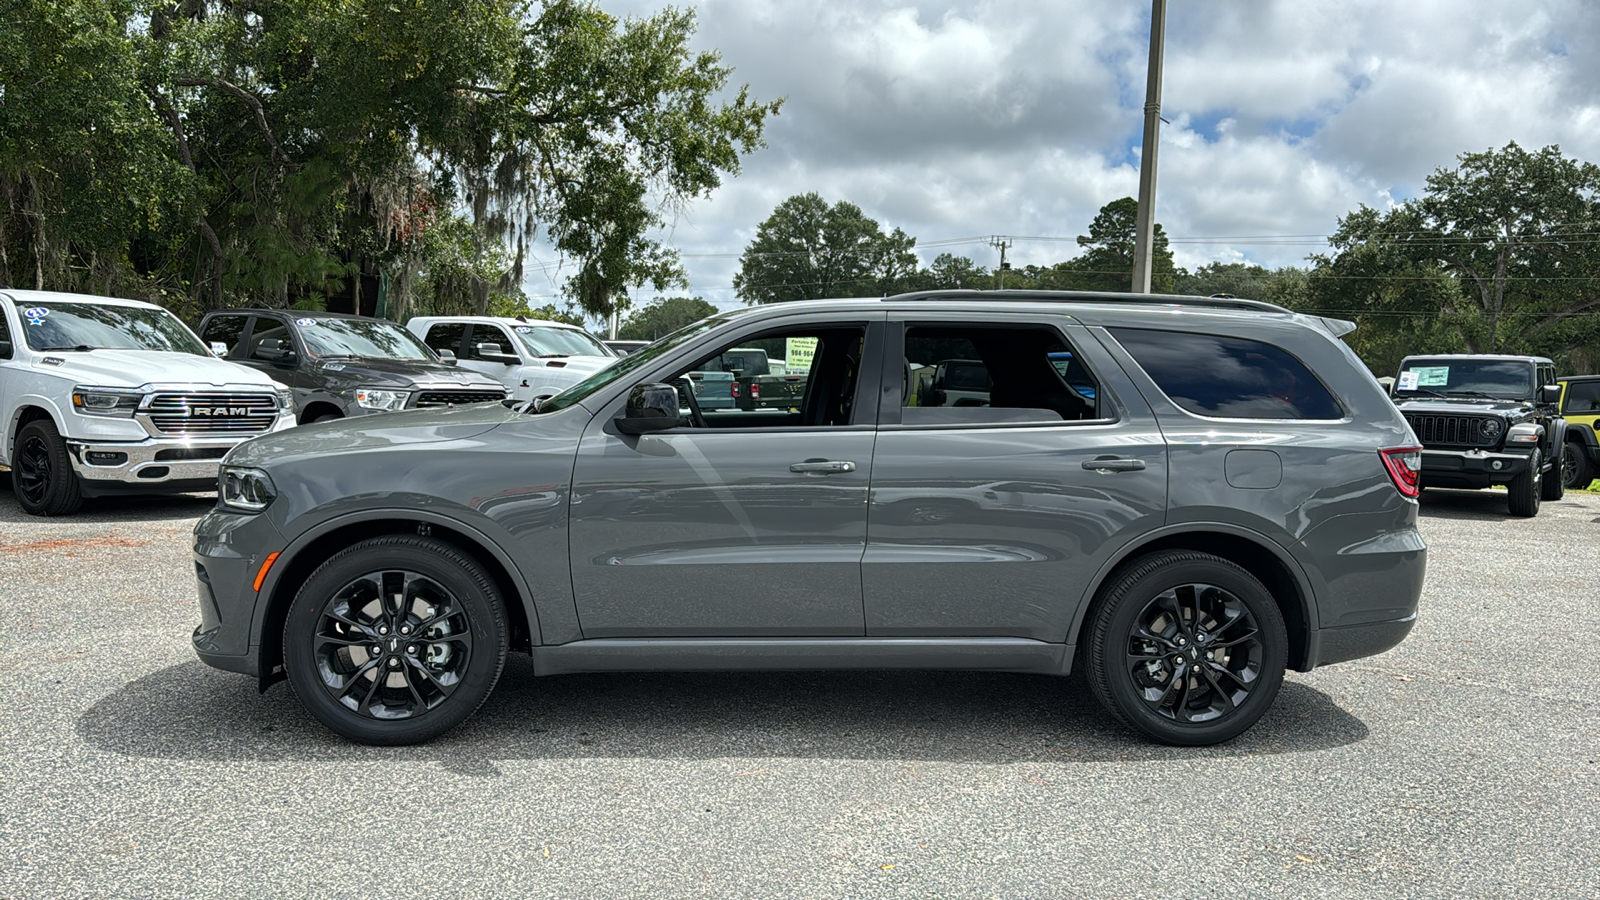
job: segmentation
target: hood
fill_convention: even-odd
[[[586,377],[618,361],[619,357],[609,357],[574,355],[574,356],[539,358],[535,360],[533,364],[545,367],[552,367],[562,369],[568,372]]]
[[[265,374],[248,367],[214,357],[168,351],[109,349],[97,349],[90,351],[53,351],[43,354],[41,359],[61,360],[59,365],[34,362],[33,368],[86,386],[136,388],[148,384],[176,384],[210,386],[237,385],[259,386],[264,389],[275,389],[278,385]]]
[[[501,405],[476,405],[463,407],[419,410],[358,417],[302,426],[261,436],[239,444],[225,457],[228,464],[269,468],[277,464],[305,458],[367,453],[411,445],[469,439],[504,423],[520,419],[524,415]]]
[[[1446,398],[1421,396],[1396,399],[1396,404],[1402,413],[1431,414],[1466,414],[1514,416],[1531,412],[1534,405],[1529,401],[1455,397]]]
[[[477,372],[430,361],[362,357],[320,359],[312,363],[313,371],[320,380],[331,386],[390,388],[403,390],[465,388],[489,390],[500,390],[504,387],[497,381]]]

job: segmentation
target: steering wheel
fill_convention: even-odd
[[[686,377],[679,377],[674,383],[681,398],[684,399],[689,410],[691,426],[697,428],[706,429],[708,425],[695,397],[694,386],[691,380]]]

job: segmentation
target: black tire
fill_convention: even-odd
[[[334,421],[344,418],[343,416],[337,413],[326,413],[311,419],[307,424],[311,424]]]
[[[1565,490],[1562,474],[1563,462],[1567,452],[1567,447],[1563,445],[1558,447],[1556,459],[1548,464],[1548,470],[1541,475],[1540,484],[1540,496],[1543,501],[1558,501],[1563,498]]]
[[[1183,746],[1211,745],[1232,739],[1251,727],[1270,707],[1282,683],[1287,657],[1287,635],[1283,617],[1273,597],[1253,575],[1234,563],[1209,554],[1187,551],[1160,551],[1135,560],[1100,590],[1087,624],[1086,675],[1095,698],[1122,723],[1161,743]]]
[[[1593,482],[1595,475],[1594,465],[1588,456],[1587,448],[1577,441],[1567,441],[1563,457],[1561,471],[1561,482],[1565,489],[1578,490],[1585,489]]]
[[[285,671],[295,692],[310,713],[330,729],[353,741],[374,745],[403,745],[424,742],[454,727],[473,714],[490,694],[503,668],[508,646],[507,615],[492,579],[475,560],[450,544],[431,538],[397,535],[369,539],[347,548],[323,563],[303,584],[288,611],[283,638]],[[402,605],[392,601],[397,595],[407,598]]]
[[[1535,517],[1539,511],[1541,496],[1541,478],[1542,456],[1536,447],[1532,452],[1528,469],[1514,477],[1508,486],[1508,508],[1511,515],[1519,517]]]
[[[83,496],[64,441],[52,419],[36,419],[19,428],[13,456],[12,477],[13,490],[23,511],[38,516],[65,516],[75,512],[82,506]]]

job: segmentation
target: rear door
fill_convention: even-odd
[[[1082,329],[1064,317],[892,313],[880,430],[875,452],[863,581],[866,627],[868,636],[1007,636],[1059,642],[1066,638],[1082,595],[1097,572],[1126,543],[1165,523],[1168,454],[1153,415],[1124,373]],[[947,360],[972,361],[992,388],[960,405],[930,405],[932,392],[914,375]],[[1093,384],[1075,387],[1062,378],[1049,355],[1072,352]]]

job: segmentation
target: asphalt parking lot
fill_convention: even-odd
[[[1002,896],[1594,896],[1600,880],[1600,701],[1594,677],[1600,631],[1600,495],[1570,495],[1531,520],[1507,519],[1501,492],[1429,492],[1422,527],[1432,551],[1421,622],[1406,643],[1382,656],[1289,678],[1272,712],[1253,730],[1229,745],[1192,751],[1153,746],[1114,725],[1076,684],[1042,677],[961,673],[568,676],[535,680],[525,658],[514,657],[493,698],[467,725],[424,747],[377,749],[348,745],[309,720],[284,684],[258,696],[253,681],[203,667],[187,644],[196,617],[188,534],[210,497],[93,501],[69,520],[26,517],[0,478],[0,896],[783,896]]]

